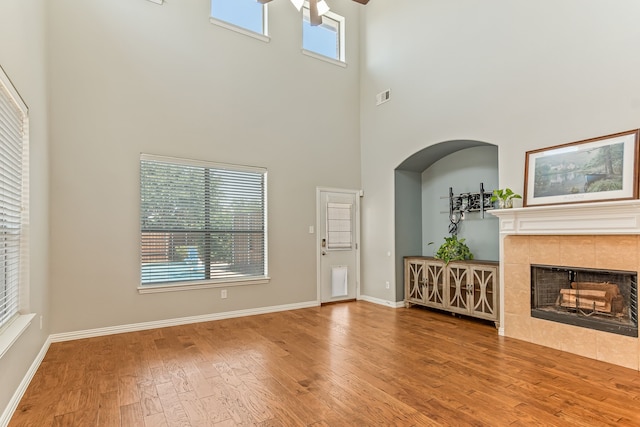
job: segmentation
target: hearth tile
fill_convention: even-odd
[[[558,261],[560,258],[560,236],[530,236],[530,262],[533,264],[538,264],[557,265]]]
[[[531,293],[528,288],[526,289],[505,289],[504,302],[504,309],[505,313],[520,315],[527,313],[530,313],[531,309],[531,301],[530,303]]]
[[[512,289],[530,291],[531,287],[531,269],[529,264],[515,264],[505,263],[504,268],[504,283],[505,293]]]
[[[596,236],[596,268],[602,268],[637,271],[638,267],[638,240],[637,236],[623,236],[617,235],[615,236]]]
[[[530,243],[529,236],[507,236],[504,240],[504,263],[521,264],[529,264],[529,259]]]
[[[533,343],[560,350],[562,349],[562,341],[565,336],[565,334],[561,327],[562,325],[557,323],[540,319],[532,318],[531,321],[531,335]]]
[[[563,336],[561,342],[561,350],[593,359],[597,359],[597,342],[596,337],[590,329],[578,327],[570,325],[560,325],[563,332]]]
[[[563,266],[580,267],[588,268],[594,266],[596,263],[596,241],[594,236],[564,236],[560,241],[560,260],[559,265]]]
[[[603,361],[636,370],[640,369],[639,362],[639,353],[638,338],[630,337],[598,331],[594,331],[596,336],[597,348],[597,359]]]
[[[504,327],[505,336],[529,342],[531,342],[531,331],[530,327],[531,319],[528,313],[525,315],[518,315],[505,312]]]

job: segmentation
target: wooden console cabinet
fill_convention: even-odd
[[[421,305],[493,321],[497,324],[499,320],[499,300],[498,296],[499,284],[499,263],[490,261],[452,261],[447,264],[440,260],[430,257],[411,256],[404,258],[405,306]]]

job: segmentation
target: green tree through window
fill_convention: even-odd
[[[266,171],[256,168],[231,167],[227,165],[210,165],[198,162],[164,160],[154,156],[143,156],[141,163],[141,285],[175,282],[242,280],[266,277],[266,236],[265,229]]]

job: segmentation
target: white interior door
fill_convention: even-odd
[[[359,290],[359,192],[351,190],[317,189],[318,208],[317,233],[318,257],[318,298],[321,303],[348,300],[357,298]]]

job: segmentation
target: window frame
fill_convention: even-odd
[[[249,285],[265,284],[270,282],[268,263],[268,202],[268,172],[266,168],[250,166],[236,165],[222,163],[154,155],[142,153],[140,157],[140,177],[142,177],[142,161],[148,161],[169,164],[173,166],[180,166],[202,168],[212,170],[220,170],[238,172],[247,172],[261,174],[263,179],[263,190],[262,194],[263,206],[263,235],[264,241],[263,256],[264,274],[259,276],[252,276],[245,278],[215,278],[142,284],[142,232],[142,186],[140,181],[140,219],[140,239],[139,254],[140,258],[139,267],[139,284],[137,289],[140,294],[177,291]]]
[[[0,65],[0,90],[7,94],[15,109],[19,111],[22,123],[20,168],[17,175],[21,175],[20,208],[19,252],[17,264],[18,279],[14,284],[18,299],[8,318],[0,326],[0,359],[4,355],[30,325],[36,313],[29,313],[29,289],[30,285],[29,270],[29,151],[29,109],[2,67]]]
[[[305,3],[302,9],[302,45],[303,43],[302,53],[305,55],[331,63],[339,66],[346,67],[346,18],[331,11],[326,12],[322,17],[323,21],[322,26],[327,26],[336,27],[332,25],[325,24],[325,18],[329,19],[337,24],[337,28],[336,32],[338,40],[337,41],[338,54],[336,58],[324,55],[315,51],[304,48],[304,28],[305,22],[309,22],[310,16],[310,11],[308,2]]]
[[[263,32],[261,33],[256,32],[249,29],[225,20],[218,18],[213,15],[214,8],[213,4],[215,0],[209,0],[210,6],[209,19],[212,24],[253,38],[265,42],[270,42],[268,19],[268,4],[262,4],[262,26]]]

